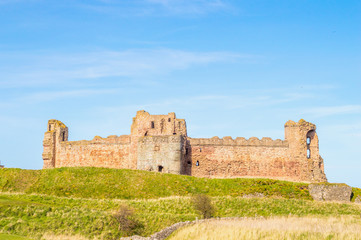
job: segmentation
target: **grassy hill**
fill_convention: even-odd
[[[145,199],[174,196],[188,196],[193,194],[202,193],[212,196],[241,196],[245,194],[257,193],[261,193],[267,196],[278,196],[286,198],[311,199],[307,188],[308,184],[266,179],[215,179],[199,178],[188,176],[169,174],[162,174],[151,172],[135,170],[98,168],[90,168],[63,168],[40,170],[4,169],[0,170],[0,191],[5,192],[37,193],[57,196],[61,196],[104,199]]]
[[[199,193],[204,193],[212,197],[212,201],[216,208],[216,217],[294,216],[339,217],[345,216],[359,219],[361,210],[360,205],[352,204],[326,203],[312,201],[307,190],[307,184],[265,179],[207,179],[168,174],[163,174],[131,170],[122,170],[99,168],[61,168],[57,169],[41,170],[0,169],[0,233],[26,236],[35,239],[52,239],[52,236],[64,236],[59,239],[66,239],[65,235],[78,236],[73,239],[113,239],[132,234],[147,236],[179,221],[193,220],[202,216],[192,208],[190,196]],[[134,214],[133,218],[138,222],[138,226],[126,232],[119,230],[119,225],[113,215],[124,205],[133,210]],[[262,193],[268,198],[243,198],[243,194]]]

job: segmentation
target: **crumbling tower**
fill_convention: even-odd
[[[285,139],[289,144],[289,158],[301,165],[302,172],[295,173],[299,178],[300,181],[310,181],[323,182],[327,181],[326,176],[324,172],[324,166],[322,157],[319,154],[319,148],[318,137],[316,131],[316,125],[301,119],[297,123],[291,120],[287,121],[285,125]]]
[[[44,148],[42,156],[43,158],[43,167],[44,169],[48,168],[52,168],[56,167],[56,150],[60,142],[67,141],[68,139],[68,128],[62,122],[57,120],[52,119],[48,121],[48,123],[47,130],[44,135],[43,146]]]

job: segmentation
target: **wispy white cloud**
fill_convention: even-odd
[[[14,54],[11,56],[2,54],[0,57],[4,63],[0,70],[2,70],[0,83],[2,87],[20,86],[52,83],[62,81],[78,79],[92,79],[108,77],[128,77],[155,76],[168,73],[177,70],[186,69],[196,65],[205,65],[220,62],[245,61],[253,61],[258,57],[256,56],[227,52],[194,52],[169,49],[160,49],[156,50],[138,50],[116,51],[103,51],[88,53],[78,53],[43,55],[36,55]],[[4,59],[12,59],[13,63],[6,63]]]
[[[220,0],[195,0],[191,1],[187,0],[145,0],[145,2],[152,4],[158,5],[160,6],[170,14],[203,14],[216,11],[225,10],[230,8],[230,5],[224,1]]]
[[[25,101],[28,103],[33,103],[47,101],[51,101],[64,98],[78,98],[96,95],[109,94],[115,93],[119,91],[116,89],[76,89],[78,90],[58,91],[51,91],[35,92],[20,98],[21,99],[17,99],[22,102]]]
[[[361,112],[361,105],[345,105],[341,106],[335,106],[321,107],[317,107],[306,109],[305,109],[302,111],[303,113],[312,115],[315,117],[324,117],[336,115],[349,114],[360,114]]]
[[[197,110],[198,108],[205,109],[211,109],[219,107],[223,109],[232,111],[241,109],[254,108],[263,108],[271,106],[281,106],[286,103],[296,101],[311,97],[308,95],[298,95],[294,96],[291,94],[278,94],[278,90],[275,92],[267,94],[267,95],[262,92],[261,88],[258,93],[255,91],[246,91],[238,95],[208,95],[186,96],[179,98],[173,98],[163,99],[159,101],[155,101],[144,104],[120,106],[110,106],[102,108],[101,111],[110,112],[120,112],[126,109],[155,109],[178,108],[184,108]]]
[[[105,0],[99,0],[94,2],[80,3],[78,6],[84,7],[94,11],[101,12],[107,14],[117,14],[117,16],[123,16],[127,17],[138,16],[183,16],[197,16],[222,11],[233,11],[234,8],[228,1],[222,0],[155,0],[122,1]]]
[[[98,89],[95,88],[91,89],[77,89],[57,91],[58,90],[40,91],[32,91],[28,93],[23,94],[20,96],[16,96],[7,98],[5,102],[0,102],[0,109],[7,109],[12,108],[16,106],[23,106],[25,102],[28,106],[28,104],[34,104],[52,101],[67,99],[78,99],[82,98],[93,97],[97,95],[101,95],[118,94],[122,92],[122,89]]]

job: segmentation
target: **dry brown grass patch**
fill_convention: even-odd
[[[267,239],[271,240],[282,239],[342,239],[346,240],[351,239],[361,239],[361,219],[348,216],[346,217],[331,217],[327,218],[307,217],[292,217],[258,218],[247,218],[235,220],[214,220],[198,224],[181,229],[176,232],[169,238],[170,240],[191,239],[197,240],[228,239]]]

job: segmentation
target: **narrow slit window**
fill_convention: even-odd
[[[196,166],[199,166],[199,161],[197,159]]]
[[[65,141],[65,132],[62,132],[62,141]]]
[[[187,147],[186,149],[186,154],[187,156],[189,151]]]
[[[198,149],[201,151],[199,152],[202,152],[202,148]]]
[[[158,168],[158,172],[162,172],[163,170],[163,166],[159,165]]]
[[[307,158],[309,159],[311,157],[311,153],[310,149],[307,149]]]
[[[151,128],[154,129],[155,127],[154,121],[152,121],[151,124]]]
[[[51,127],[50,123],[48,127],[49,131],[51,131]]]
[[[311,138],[309,137],[307,137],[307,145],[309,145],[311,141]]]
[[[168,122],[171,122],[171,118],[168,118]]]

